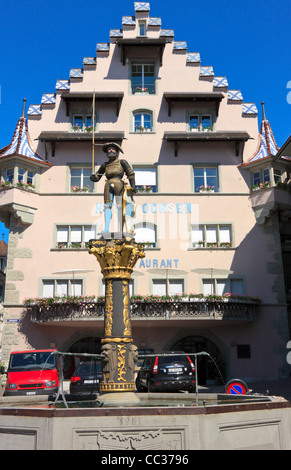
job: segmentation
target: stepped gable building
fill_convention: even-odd
[[[185,37],[176,37],[173,30],[151,11],[149,2],[135,2],[133,16],[129,11],[109,33],[109,39],[99,37],[95,56],[86,56],[81,64],[73,64],[67,77],[56,77],[56,90],[45,90],[38,103],[24,107],[11,142],[0,151],[1,186],[0,217],[10,230],[7,265],[2,344],[2,360],[7,363],[11,350],[55,347],[62,351],[98,353],[103,332],[104,290],[100,269],[94,257],[88,254],[88,242],[104,228],[103,198],[104,178],[95,184],[89,178],[107,158],[102,148],[105,142],[116,142],[122,147],[125,158],[134,169],[137,189],[135,226],[136,240],[145,244],[146,257],[138,262],[131,281],[131,312],[134,343],[143,351],[183,350],[188,353],[207,351],[217,363],[225,378],[239,377],[245,380],[282,377],[289,374],[286,358],[286,344],[290,337],[288,318],[291,285],[290,280],[290,157],[280,154],[264,110],[260,132],[258,126],[258,109],[254,103],[245,103],[241,90],[233,89],[226,76],[216,75],[213,66],[195,50],[189,50]],[[214,383],[219,376],[213,361],[201,359],[198,364],[199,383]],[[79,360],[67,356],[64,375],[69,378]]]

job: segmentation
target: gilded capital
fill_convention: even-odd
[[[128,240],[124,239],[110,240],[104,240],[90,240],[89,245],[89,253],[94,255],[99,262],[104,279],[114,278],[125,279],[130,279],[134,267],[137,261],[145,256],[143,246],[144,245],[136,243],[133,239]]]

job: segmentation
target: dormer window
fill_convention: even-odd
[[[141,36],[146,36],[146,21],[139,21],[138,26],[138,35]]]

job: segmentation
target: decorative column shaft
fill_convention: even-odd
[[[100,392],[106,392],[135,391],[134,375],[135,367],[137,357],[137,347],[133,345],[130,314],[130,306],[129,283],[133,269],[137,261],[145,256],[142,245],[136,243],[133,239],[121,238],[123,239],[111,240],[89,240],[90,253],[96,257],[100,265],[105,285],[105,306],[104,335],[102,341],[102,353],[105,357],[102,363],[103,381],[100,385]]]

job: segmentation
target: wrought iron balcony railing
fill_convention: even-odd
[[[203,319],[216,320],[230,320],[253,321],[255,317],[256,304],[242,301],[210,301],[194,301],[148,302],[144,301],[131,302],[131,317],[133,320],[138,319],[175,319],[184,320],[188,319],[199,320]],[[35,323],[64,321],[81,320],[102,320],[104,317],[104,302],[82,302],[77,304],[61,302],[48,305],[27,305],[26,307],[30,315],[31,321]]]

